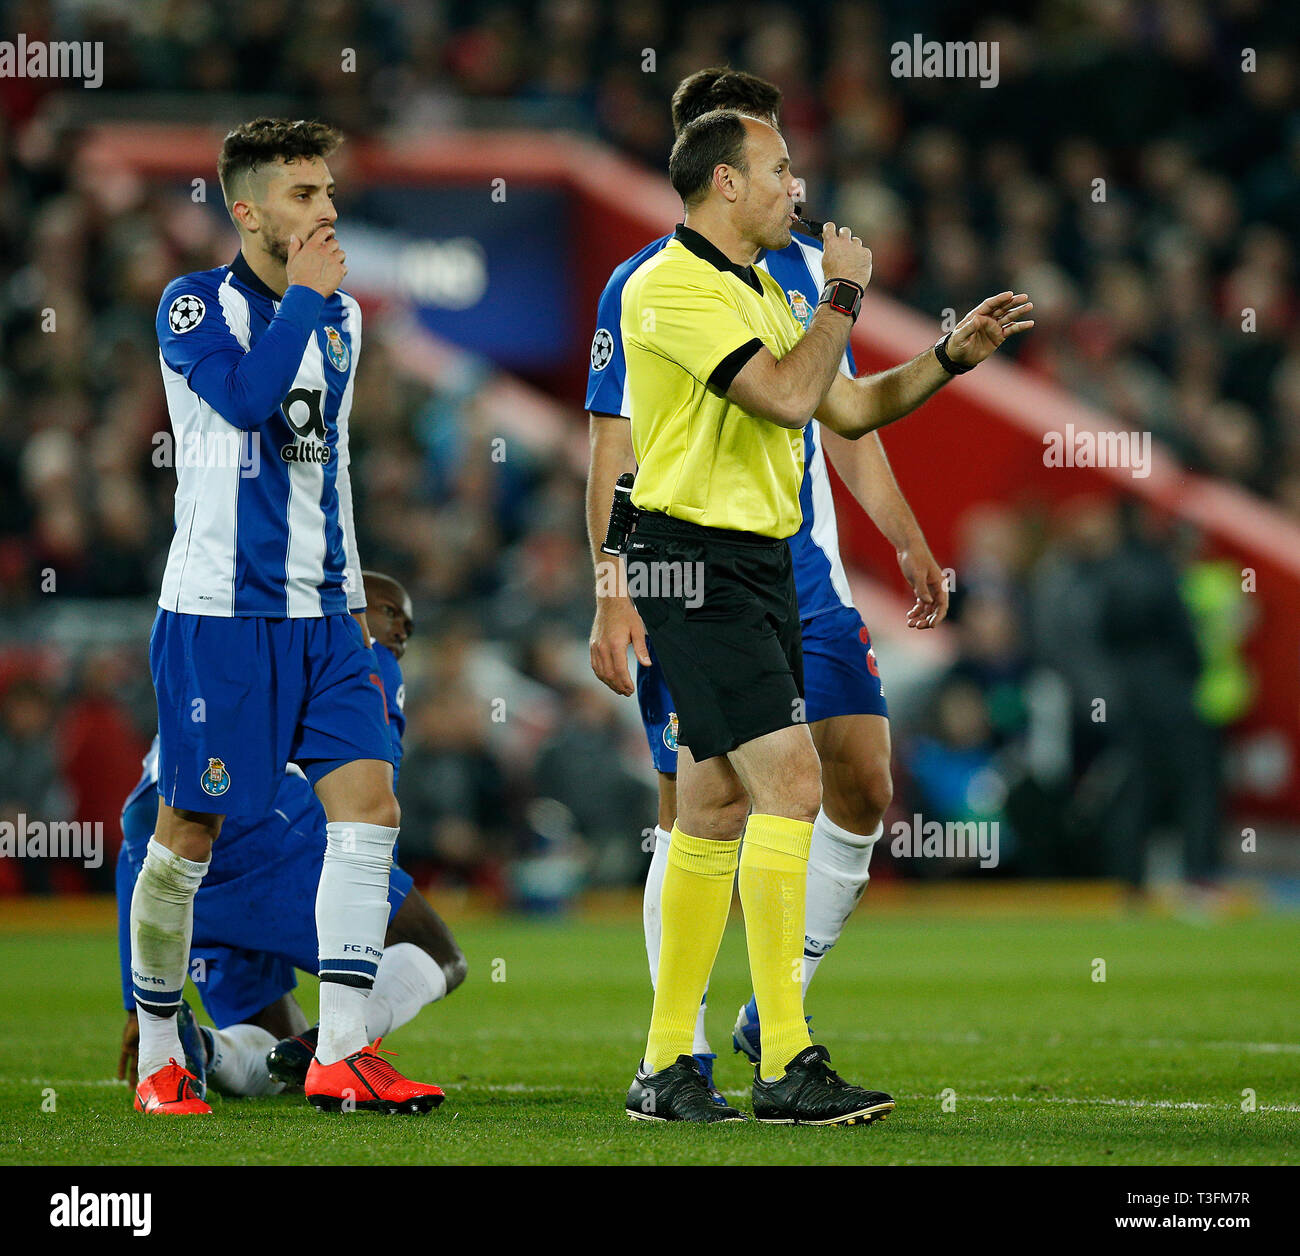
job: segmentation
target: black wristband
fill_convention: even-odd
[[[974,369],[974,365],[960,365],[954,362],[947,353],[947,345],[951,336],[952,332],[948,332],[933,346],[934,352],[941,367],[950,375],[958,375],[966,373]]]

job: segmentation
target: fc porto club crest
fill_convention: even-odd
[[[337,328],[327,325],[324,330],[326,338],[326,354],[331,364],[341,372],[346,372],[350,362],[350,351]]]
[[[678,751],[678,734],[679,722],[676,712],[671,712],[663,733],[663,742],[668,749],[674,752]]]
[[[807,298],[800,292],[796,290],[787,290],[787,296],[792,311],[797,319],[806,326],[811,316],[811,307]]]
[[[231,781],[230,776],[221,758],[209,757],[208,765],[201,778],[201,787],[208,795],[216,797],[223,795],[229,788]]]

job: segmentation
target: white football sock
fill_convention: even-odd
[[[420,947],[410,943],[396,943],[385,948],[365,1009],[367,1038],[372,1040],[385,1035],[407,1023],[424,1007],[444,997],[447,991],[446,977],[440,965]]]
[[[212,1056],[208,1068],[208,1082],[224,1094],[234,1096],[260,1096],[276,1094],[284,1089],[284,1083],[270,1079],[265,1058],[277,1040],[268,1031],[252,1024],[240,1023],[223,1030],[209,1029],[212,1040]]]
[[[327,842],[316,900],[316,916],[320,964],[320,1026],[316,1058],[324,1065],[336,1062],[366,1046],[366,1001],[381,959],[389,912],[388,882],[393,850],[399,829],[352,821],[326,823]]]
[[[805,916],[805,949],[803,971],[803,986],[805,995],[821,960],[839,939],[845,924],[862,896],[869,879],[869,867],[874,845],[883,833],[883,821],[870,836],[854,834],[831,821],[820,809],[814,823],[809,859]]]
[[[192,928],[194,896],[210,863],[185,860],[151,837],[133,892],[130,917],[132,979],[137,1003],[140,1036],[138,1063],[139,1078],[143,1080],[174,1059],[183,1065],[184,1057],[175,1020],[186,977]]]
[[[657,980],[657,970],[662,926],[660,900],[672,834],[656,824],[655,833],[655,845],[647,877],[643,901],[643,921],[646,947],[653,989]],[[706,1001],[702,1001],[697,1016],[694,1039],[693,1054],[711,1054],[705,1028]]]

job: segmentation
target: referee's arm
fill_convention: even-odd
[[[839,367],[847,345],[852,324],[849,316],[822,305],[818,309],[806,332],[795,347],[778,360],[764,345],[757,347],[750,358],[735,376],[726,391],[726,396],[750,414],[789,428],[803,428],[822,403],[836,378],[848,379],[839,375]]]
[[[934,345],[910,361],[881,373],[852,380],[842,375],[833,380],[815,416],[836,434],[854,439],[885,426],[913,412],[954,376],[942,363]],[[1034,309],[1026,294],[1007,291],[985,300],[965,317],[945,340],[946,357],[961,370],[969,370],[996,351],[1007,339],[1035,326],[1026,316]]]

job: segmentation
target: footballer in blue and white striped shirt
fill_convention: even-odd
[[[149,649],[159,717],[159,817],[134,890],[131,909],[132,979],[140,1024],[138,1110],[173,1114],[210,1113],[185,1070],[176,1024],[190,943],[193,901],[224,817],[267,815],[288,761],[303,768],[327,815],[327,844],[316,901],[321,987],[321,1036],[304,1090],[316,1107],[425,1112],[442,1101],[442,1090],[404,1079],[366,1043],[364,1004],[383,951],[389,871],[399,823],[385,695],[364,616],[365,596],[355,539],[349,478],[348,421],[361,338],[360,305],[339,287],[348,270],[335,230],[334,183],[326,161],[342,138],[324,123],[260,118],[226,136],[217,166],[225,202],[241,241],[232,264],[179,277],[164,290],[155,325],[177,459],[176,525]]]

